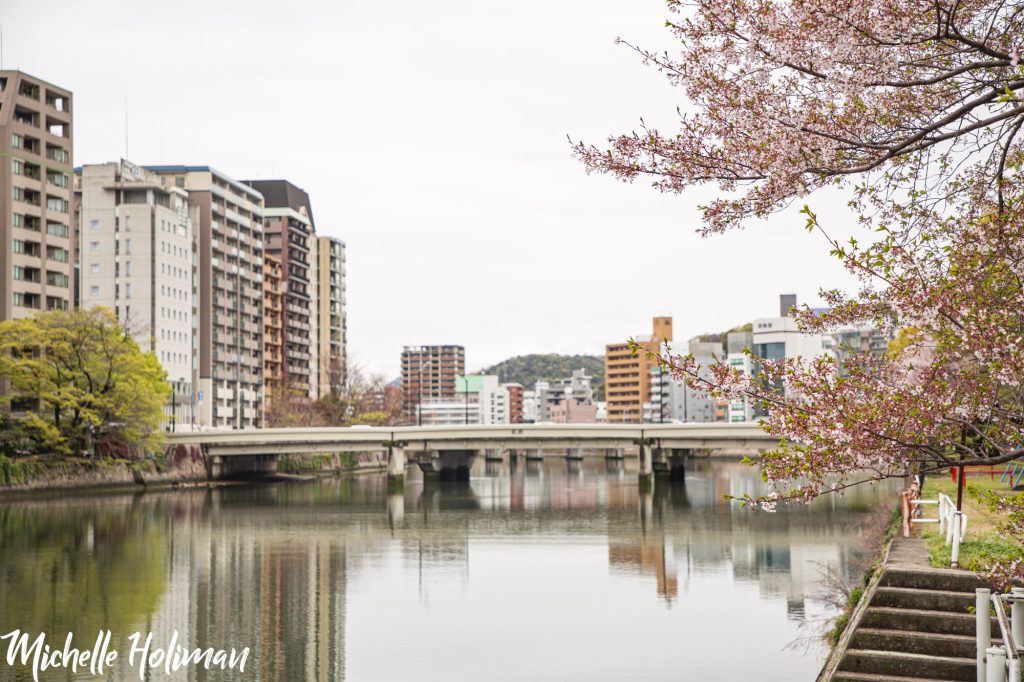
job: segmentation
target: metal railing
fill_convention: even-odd
[[[958,567],[959,554],[967,529],[967,515],[961,511],[957,511],[956,506],[951,499],[943,493],[939,494],[936,499],[924,499],[920,498],[916,483],[902,493],[903,537],[909,537],[911,524],[922,523],[938,523],[939,533],[945,536],[945,544],[951,547],[951,567]],[[926,518],[921,516],[921,506],[937,505],[938,511],[937,518]]]
[[[1021,670],[1020,651],[1016,642],[1024,642],[1024,588],[1013,588],[1009,594],[992,594],[988,588],[977,588],[976,595],[977,682],[1021,682]],[[991,614],[994,610],[1003,644],[993,646],[991,638]],[[1004,606],[1008,602],[1011,606],[1011,616],[1007,619]]]

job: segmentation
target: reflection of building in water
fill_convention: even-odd
[[[666,556],[669,551],[666,547],[664,535],[660,533],[653,533],[644,536],[639,542],[631,543],[609,539],[608,549],[609,563],[613,570],[634,570],[642,575],[656,575],[657,594],[670,602],[678,595],[678,579],[676,575],[675,558]]]
[[[220,528],[208,519],[187,523],[177,519],[175,528],[168,534],[169,551],[168,588],[149,624],[155,640],[165,646],[173,630],[178,630],[178,640],[183,646],[206,648],[251,647],[245,673],[263,680],[298,679],[328,682],[345,678],[345,643],[346,551],[342,542],[323,538],[307,539],[296,545],[284,533],[271,537],[257,532],[255,523]]]
[[[799,619],[804,615],[807,599],[818,591],[824,573],[829,570],[848,571],[850,564],[848,553],[853,538],[837,536],[844,524],[837,519],[834,500],[826,499],[809,506],[796,505],[773,514],[743,509],[737,502],[723,501],[723,495],[764,494],[767,490],[756,476],[757,470],[738,465],[734,467],[718,463],[712,466],[705,464],[688,471],[686,489],[693,512],[681,518],[686,521],[673,536],[674,546],[681,551],[684,546],[688,570],[729,568],[736,582],[756,583],[761,596],[785,598],[789,615]],[[849,582],[852,576],[842,575]]]

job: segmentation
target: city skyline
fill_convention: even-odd
[[[814,305],[818,285],[849,287],[852,281],[828,255],[823,239],[806,235],[795,209],[762,225],[709,241],[697,237],[696,192],[681,198],[654,195],[643,181],[630,186],[587,174],[571,156],[566,136],[600,143],[610,131],[647,123],[670,125],[682,96],[615,39],[616,35],[653,47],[673,44],[663,27],[665,5],[618,2],[595,8],[581,2],[550,8],[531,3],[503,10],[499,18],[463,1],[429,9],[414,6],[354,7],[299,3],[272,25],[259,21],[268,6],[257,2],[246,15],[203,5],[204,22],[189,21],[189,2],[160,25],[180,36],[171,59],[134,59],[131,55],[162,51],[150,21],[115,1],[82,7],[63,2],[64,10],[43,17],[24,6],[13,7],[4,17],[4,64],[69,88],[76,100],[75,165],[130,159],[140,164],[206,163],[236,178],[288,178],[307,191],[317,206],[318,234],[343,239],[349,251],[349,349],[352,365],[395,377],[402,346],[457,343],[467,347],[466,369],[474,370],[515,355],[539,352],[602,354],[605,342],[642,327],[654,315],[673,315],[679,338],[725,329],[763,315],[782,290]],[[849,223],[838,194],[812,205],[822,215],[834,215],[843,230]],[[70,36],[58,44],[37,44],[29,37],[45,27]],[[285,90],[309,92],[309,106],[269,96]],[[266,50],[281,35],[291,36],[288,51]],[[97,28],[86,35],[71,28],[85,20]],[[502,21],[502,31],[488,30],[492,19]],[[210,73],[211,58],[225,65]]]

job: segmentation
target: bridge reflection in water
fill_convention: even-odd
[[[576,468],[557,460],[518,462],[514,472],[480,459],[467,483],[437,483],[413,474],[402,492],[390,492],[384,476],[162,492],[133,496],[67,498],[0,505],[0,622],[56,634],[88,628],[111,617],[111,600],[89,599],[71,604],[69,595],[97,590],[94,573],[119,569],[139,576],[116,587],[127,594],[118,607],[115,638],[139,629],[155,631],[158,641],[174,630],[191,646],[252,646],[252,679],[401,680],[810,679],[816,670],[815,657],[781,649],[799,634],[802,621],[827,612],[817,588],[819,563],[849,572],[865,510],[877,501],[876,489],[773,515],[748,512],[722,500],[723,493],[759,492],[758,471],[734,462],[691,460],[685,485],[659,485],[643,492],[635,485],[636,461],[585,460]],[[137,679],[137,672],[121,669],[114,679]],[[727,644],[741,636],[743,647]]]

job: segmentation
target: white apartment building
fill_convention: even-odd
[[[196,211],[196,286],[198,293],[198,375],[195,395],[198,424],[220,428],[250,428],[263,426],[264,351],[263,279],[264,261],[264,200],[260,192],[208,166],[169,165],[147,168],[165,178],[170,185],[186,191],[190,210]]]
[[[508,389],[500,384],[497,375],[456,376],[456,396],[452,398],[435,398],[417,405],[417,423],[424,425],[445,425],[449,426],[471,424],[506,424],[510,423],[509,398]]]
[[[168,429],[192,428],[196,423],[194,392],[197,367],[197,306],[195,284],[195,233],[186,191],[128,161],[83,166],[76,174],[80,268],[79,304],[83,307],[103,306],[112,310],[144,352],[154,351],[175,391],[165,409]]]

